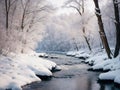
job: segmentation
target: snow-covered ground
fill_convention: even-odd
[[[104,70],[108,69],[111,70],[105,73],[101,73],[99,76],[99,79],[104,80],[112,80],[116,83],[120,84],[120,56],[119,56],[116,58],[104,61],[102,63],[98,64],[96,64],[96,67],[99,68],[97,67],[99,64],[102,69],[103,67],[103,71]],[[94,68],[95,68],[95,67],[94,66]]]
[[[0,58],[0,81],[3,81],[1,82],[0,83],[0,90],[10,89],[15,90],[20,90],[22,89],[21,86],[28,84],[35,81],[41,81],[41,79],[37,77],[37,75],[44,76],[52,76],[52,72],[51,71],[53,68],[60,69],[56,64],[56,63],[52,62],[57,59],[54,59],[53,61],[49,61],[45,59],[41,58],[39,58],[40,54],[42,56],[48,56],[47,54],[43,53],[34,53],[30,54],[17,54],[19,55],[14,54],[10,54],[10,55],[6,57],[1,55]],[[80,50],[82,51],[71,51],[66,54],[66,55],[73,56],[77,58],[84,57],[82,58],[86,58],[82,60],[85,62],[93,65],[92,68],[94,70],[98,70],[100,69],[105,70],[109,70],[109,71],[105,73],[101,73],[99,76],[99,79],[104,80],[112,80],[116,83],[120,84],[120,56],[116,57],[118,58],[108,59],[106,54],[104,50],[102,51],[98,51],[100,50],[93,52],[86,51]],[[59,63],[63,63],[64,58],[63,60],[59,61]],[[72,63],[69,60],[70,64]],[[75,62],[76,63],[77,63],[76,59]]]
[[[21,86],[28,84],[35,81],[40,81],[42,80],[35,75],[46,76],[52,76],[52,72],[50,71],[54,68],[58,68],[57,67],[56,63],[55,63],[51,61],[45,60],[47,59],[40,58],[39,59],[38,54],[34,53],[35,54],[29,54],[31,55],[25,54],[18,54],[20,55],[13,54],[9,56],[5,57],[7,56],[2,56],[1,54],[0,59],[0,82],[1,80],[0,85],[0,90],[10,89],[15,90],[20,90],[22,89]]]
[[[104,50],[102,51],[96,50],[96,52],[90,52],[92,53],[85,51],[71,51],[66,54],[67,55],[77,57],[81,56],[86,57],[86,56],[90,58],[84,60],[84,62],[89,63],[87,64],[94,65],[90,68],[93,70],[100,70],[107,71],[109,72],[102,73],[99,75],[99,79],[102,80],[112,80],[116,83],[120,84],[120,54],[117,58],[109,59],[108,58],[105,51]]]

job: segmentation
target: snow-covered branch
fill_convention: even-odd
[[[101,16],[101,13],[97,12],[95,12],[95,14]]]

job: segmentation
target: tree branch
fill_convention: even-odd
[[[78,8],[74,6],[70,5],[71,6],[67,6],[75,9],[76,9],[78,13],[82,16],[82,14]]]

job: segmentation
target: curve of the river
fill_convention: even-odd
[[[49,58],[48,59],[55,62],[59,65],[61,66],[62,70],[58,72],[53,73],[53,78],[51,80],[39,82],[35,82],[30,84],[23,87],[23,90],[120,90],[118,89],[112,84],[111,83],[107,84],[101,84],[97,83],[97,79],[99,74],[99,72],[95,72],[87,71],[87,69],[91,66],[85,65],[87,64],[82,63],[82,60],[76,58],[63,55],[55,54],[50,54],[49,56],[53,57],[51,58],[53,59]]]

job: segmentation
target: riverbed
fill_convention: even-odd
[[[30,84],[23,87],[23,90],[120,90],[120,89],[115,87],[112,83],[101,83],[101,84],[97,82],[98,78],[98,74],[99,76],[100,72],[94,72],[86,70],[91,67],[90,66],[81,62],[84,60],[68,56],[57,54],[50,54],[48,59],[57,63],[62,69],[62,70],[58,72],[54,72],[52,78],[48,80],[40,82],[34,82]]]

